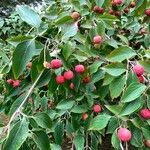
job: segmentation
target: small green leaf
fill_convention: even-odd
[[[71,109],[73,106],[75,102],[76,101],[64,100],[60,102],[59,102],[56,108],[59,109],[65,109],[63,110]]]
[[[121,99],[121,101],[125,103],[125,102],[129,102],[134,100],[139,97],[140,97],[141,94],[145,91],[146,87],[144,84],[136,83],[131,83],[128,87]]]
[[[148,130],[149,126],[148,128],[142,128],[142,131],[144,136],[146,140],[150,140],[150,130]]]
[[[84,136],[81,134],[77,134],[74,139],[73,142],[73,143],[75,146],[76,150],[83,150],[84,148],[84,141],[85,143]]]
[[[99,115],[92,119],[90,125],[89,130],[100,130],[104,129],[107,125],[111,117],[112,116],[110,116],[106,114],[102,114],[104,115]]]
[[[120,147],[120,142],[117,136],[117,131],[114,131],[113,135],[112,133],[111,143],[114,148],[119,149]]]
[[[76,113],[80,113],[78,114],[83,113],[87,111],[88,111],[87,106],[88,105],[83,105],[85,104],[81,105],[78,105],[73,107],[71,111],[71,112]]]

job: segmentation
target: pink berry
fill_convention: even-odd
[[[49,62],[45,61],[44,62],[43,64],[44,68],[50,69],[51,68],[51,64]]]
[[[78,73],[83,73],[85,69],[83,65],[76,65],[75,67],[75,71]]]
[[[87,82],[88,84],[91,80],[90,76],[86,76],[83,80],[83,83],[87,84]]]
[[[108,13],[111,15],[113,15],[114,12],[111,8]]]
[[[70,86],[69,86],[72,91],[75,87],[73,83],[70,83]]]
[[[143,117],[145,119],[150,119],[150,110],[146,108],[144,110],[143,108],[140,112],[141,117]]]
[[[56,77],[56,80],[57,84],[64,84],[65,80],[64,76],[60,75]]]
[[[145,14],[148,16],[150,16],[150,9],[146,9],[148,10],[145,10]]]
[[[138,79],[140,83],[144,83],[144,76],[139,76]]]
[[[130,4],[130,7],[133,8],[134,8],[136,4],[133,0]]]
[[[100,111],[102,110],[100,105],[99,104],[95,104],[93,107],[93,111],[96,113],[102,112]]]
[[[146,146],[150,148],[150,140],[145,140],[144,143]]]
[[[29,69],[31,69],[32,65],[32,62],[30,62],[25,66]]]
[[[84,112],[86,113],[82,113],[82,120],[85,120],[83,121],[87,120],[88,117],[88,113]]]
[[[13,84],[14,80],[10,79],[8,79],[7,82],[9,84]]]
[[[94,6],[93,11],[97,13],[99,12],[100,7],[98,6]]]
[[[74,76],[73,72],[70,70],[65,72],[64,73],[64,78],[67,80],[71,80]]]
[[[127,15],[129,12],[129,8],[125,8],[124,11]]]
[[[144,67],[140,65],[139,66],[138,64],[133,67],[133,72],[138,76],[142,76],[144,73]]]
[[[52,69],[57,69],[61,67],[62,65],[62,61],[58,59],[53,59],[50,64]]]
[[[71,15],[71,16],[74,20],[78,20],[80,18],[80,14],[77,12],[73,12]]]
[[[130,141],[131,137],[132,136],[130,131],[126,128],[119,128],[117,134],[117,135],[119,139],[120,140],[124,142],[126,142]]]
[[[100,44],[102,41],[102,37],[98,35],[93,38],[93,43],[96,44]]]
[[[14,88],[18,88],[20,85],[20,80],[14,80],[13,82],[13,86]]]

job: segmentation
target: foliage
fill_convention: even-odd
[[[7,43],[9,51],[0,51],[3,68],[0,73],[1,81],[0,90],[1,94],[0,107],[1,113],[9,120],[0,122],[1,139],[0,141],[3,150],[33,149],[50,150],[61,149],[64,139],[69,139],[77,150],[81,150],[85,148],[97,149],[102,140],[102,136],[112,135],[111,142],[113,147],[119,150],[127,144],[118,140],[117,133],[117,129],[121,127],[126,127],[132,132],[132,138],[129,143],[136,149],[140,149],[144,150],[149,149],[144,145],[144,140],[150,140],[149,131],[150,133],[150,121],[142,118],[139,113],[142,108],[150,108],[150,55],[149,16],[146,16],[144,12],[146,8],[150,7],[150,0],[145,0],[137,1],[135,7],[130,9],[128,15],[123,10],[131,4],[130,0],[124,1],[124,3],[116,7],[112,5],[110,0],[97,0],[96,2],[87,0],[70,0],[72,1],[63,0],[51,1],[47,0],[44,5],[40,14],[28,6],[22,5],[17,7],[17,13],[22,20],[15,18],[15,22],[11,24],[12,28],[7,31],[8,38]],[[58,84],[56,81],[56,76],[61,75],[68,70],[74,71],[74,78],[71,80],[66,80],[64,84]],[[144,82],[140,83],[135,73],[132,68],[136,64],[141,64],[145,69],[144,76]],[[51,60],[56,58],[60,59],[63,63],[61,68],[53,69],[47,65]],[[82,64],[85,68],[84,73],[78,74],[75,70],[75,65]],[[103,39],[99,45],[93,44],[93,39],[96,35],[100,35]],[[8,79],[19,80],[20,85],[16,88],[8,83]],[[104,13],[99,14],[92,10],[95,5],[104,8]],[[102,111],[98,113],[93,112],[93,104],[98,104],[102,107]],[[80,15],[79,20],[74,20],[71,16],[73,11],[77,11]],[[120,11],[122,15],[112,15],[108,13],[112,7],[114,12]],[[7,26],[4,22],[2,26],[2,35]],[[24,23],[31,27],[30,32]],[[70,88],[71,83],[75,86]],[[84,118],[85,112],[88,117]]]

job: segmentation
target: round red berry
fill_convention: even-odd
[[[56,76],[56,80],[57,84],[64,84],[65,80],[64,76],[60,75],[58,76]]]
[[[132,136],[130,131],[126,128],[119,128],[117,134],[117,135],[119,139],[120,140],[124,142],[126,142],[130,141]]]
[[[78,73],[83,73],[85,69],[83,65],[76,65],[75,67],[75,71]]]
[[[129,8],[125,8],[124,11],[127,15],[129,12]]]
[[[74,83],[70,83],[70,86],[69,86],[72,91],[75,87],[74,84]]]
[[[87,82],[88,84],[91,80],[90,76],[88,76],[83,79],[83,83],[87,84]]]
[[[139,76],[138,79],[140,83],[144,83],[144,76]]]
[[[133,0],[130,4],[130,7],[133,8],[134,8],[136,4]]]
[[[88,116],[88,114],[87,113],[83,113],[82,116],[82,120],[85,120],[83,121],[87,120]]]
[[[114,12],[111,8],[108,13],[111,15],[113,15]]]
[[[18,88],[20,85],[20,80],[14,80],[13,82],[13,86],[14,88]]]
[[[148,10],[145,10],[145,14],[148,16],[150,16],[150,9],[146,9]]]
[[[140,116],[145,119],[150,119],[150,110],[146,108],[144,110],[143,108],[140,112]]]
[[[12,85],[14,81],[13,79],[9,79],[8,78],[7,83]]]
[[[144,73],[144,67],[138,64],[133,67],[133,72],[138,76],[142,76]]]
[[[70,70],[65,72],[64,73],[64,78],[67,80],[71,80],[74,76],[73,72]]]
[[[102,109],[100,105],[99,104],[95,104],[93,107],[93,111],[96,113],[102,112],[101,111]]]
[[[102,41],[102,37],[99,35],[95,36],[93,39],[93,43],[96,44],[100,44]]]
[[[71,16],[74,20],[78,20],[80,18],[80,14],[77,12],[73,12],[71,15]]]
[[[150,148],[150,140],[145,140],[144,143],[146,146]]]
[[[61,67],[62,65],[62,61],[58,59],[53,59],[50,64],[51,68],[53,69],[57,69]]]

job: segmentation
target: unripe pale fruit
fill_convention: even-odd
[[[51,68],[51,64],[49,62],[45,61],[44,62],[43,64],[44,68],[50,69]]]
[[[77,12],[73,12],[71,15],[71,16],[74,20],[78,20],[80,18],[80,14]]]
[[[32,62],[30,62],[25,66],[29,69],[31,69],[32,65]]]
[[[70,83],[70,86],[69,86],[72,91],[75,87],[74,84],[74,83]]]
[[[133,72],[138,76],[142,76],[144,73],[144,67],[138,64],[133,67]]]
[[[93,38],[93,43],[96,44],[100,44],[102,41],[102,37],[98,35]]]
[[[135,7],[136,3],[134,1],[130,3],[130,7],[133,8]]]
[[[143,108],[140,112],[141,117],[145,119],[150,119],[150,110],[146,108],[144,110]]]
[[[64,78],[67,80],[71,80],[74,76],[73,72],[70,70],[65,72],[64,73]]]
[[[76,65],[75,67],[75,71],[78,73],[83,73],[85,69],[83,65]]]
[[[12,85],[14,81],[13,79],[9,79],[8,78],[7,83]]]
[[[51,68],[53,69],[57,69],[61,67],[62,65],[62,61],[58,59],[53,59],[50,64]]]
[[[90,76],[88,76],[83,79],[83,83],[88,84],[91,80]]]
[[[141,36],[142,35],[147,34],[147,32],[143,27],[140,31]]]
[[[100,105],[99,104],[95,104],[93,107],[93,112],[97,113],[101,112],[102,109]]]
[[[82,116],[82,120],[85,120],[83,121],[87,120],[88,116],[88,114],[87,113],[83,113]]]
[[[129,8],[125,8],[124,11],[127,15],[129,12]]]
[[[145,14],[148,16],[150,16],[150,9],[146,9],[148,10],[145,10]]]
[[[99,49],[100,48],[100,44],[94,44],[95,49]]]
[[[126,142],[130,141],[130,140],[132,136],[130,131],[126,128],[119,128],[117,134],[117,135],[119,139],[120,140],[124,142]]]
[[[144,83],[144,76],[139,76],[138,79],[140,83]]]
[[[13,82],[13,86],[14,88],[18,88],[20,85],[20,80],[14,80]]]
[[[144,143],[146,146],[150,148],[150,140],[145,140]]]
[[[65,80],[64,76],[60,75],[56,77],[56,80],[57,84],[64,84]]]

